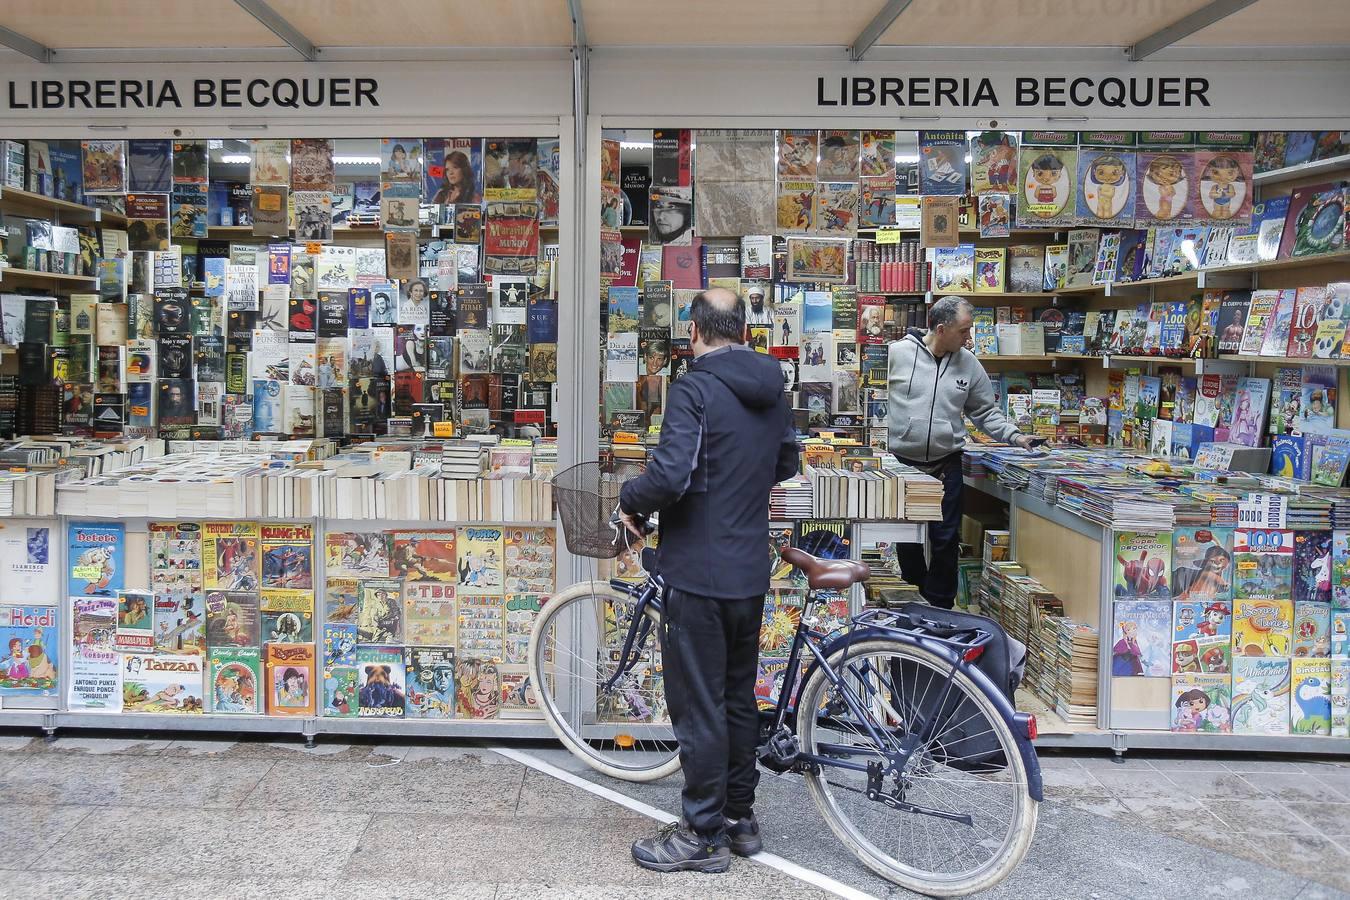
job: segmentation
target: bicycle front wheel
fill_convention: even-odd
[[[667,711],[657,636],[660,616],[649,606],[643,611],[651,627],[636,649],[636,660],[615,679],[623,662],[620,658],[638,601],[599,582],[582,582],[546,601],[532,630],[529,652],[530,677],[544,715],[555,735],[574,754],[600,773],[632,782],[653,781],[678,771],[680,764],[677,745]]]
[[[881,800],[867,799],[868,772],[826,765],[807,777],[808,788],[830,828],[870,870],[910,890],[934,896],[961,896],[993,887],[1007,877],[1023,859],[1034,834],[1038,807],[1030,795],[1026,768],[1013,735],[992,702],[970,678],[958,670],[948,684],[949,662],[926,650],[896,640],[864,640],[841,649],[829,659],[841,682],[837,686],[821,668],[806,683],[798,708],[799,735],[805,752],[857,765],[886,762],[884,751],[899,747],[901,741],[926,734],[899,776],[885,775],[881,780]]]

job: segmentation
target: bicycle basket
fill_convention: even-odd
[[[572,554],[597,559],[614,559],[626,550],[632,535],[620,526],[617,531],[609,522],[618,505],[621,485],[641,471],[637,464],[618,464],[609,472],[599,462],[586,462],[572,466],[558,474],[551,480],[567,547]]]

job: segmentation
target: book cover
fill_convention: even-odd
[[[132,652],[123,655],[122,672],[122,708],[124,712],[149,713],[200,714],[204,712],[204,691],[206,660],[203,656]]]
[[[405,691],[406,669],[402,648],[395,646],[359,646],[357,652],[359,717],[403,717],[405,710]]]
[[[1242,349],[1249,309],[1253,296],[1251,291],[1225,291],[1222,296],[1217,329],[1219,354],[1237,353]]]
[[[1076,214],[1080,223],[1107,227],[1132,222],[1135,214],[1132,176],[1135,168],[1134,153],[1115,149],[1100,149],[1080,148],[1078,155],[1077,167],[1078,183]]]
[[[1334,427],[1337,398],[1337,370],[1329,366],[1304,366],[1301,370],[1302,381],[1301,398],[1295,422],[1297,429],[1307,434],[1314,432],[1323,433]]]
[[[1292,597],[1293,530],[1238,529],[1235,534],[1234,549],[1234,597],[1240,599],[1267,600],[1283,600]]]
[[[1172,544],[1170,532],[1138,532],[1124,531],[1115,534],[1114,594],[1118,601],[1139,599],[1160,600],[1172,597],[1169,582]]]
[[[1321,286],[1299,287],[1294,292],[1294,301],[1287,346],[1287,357],[1292,358],[1311,358],[1315,349],[1322,310],[1326,300],[1326,288]]]
[[[1232,595],[1234,533],[1232,529],[1204,527],[1179,527],[1173,532],[1172,579],[1172,595],[1180,601],[1204,602],[1230,599]]]
[[[312,716],[315,712],[316,702],[314,689],[316,672],[316,652],[314,643],[265,643],[264,648],[264,668],[267,690],[266,711],[268,715],[289,716]]]
[[[1281,196],[1271,198],[1259,204],[1260,210],[1260,219],[1257,228],[1256,252],[1259,261],[1270,261],[1289,254],[1280,252],[1291,200],[1291,196]]]
[[[1004,278],[1006,263],[1005,248],[974,248],[974,281],[973,290],[977,293],[998,293],[1004,291]]]
[[[1194,153],[1183,151],[1167,150],[1160,152],[1139,152],[1136,156],[1135,179],[1136,203],[1135,220],[1144,224],[1183,222],[1192,216],[1189,200],[1194,172]]]
[[[209,669],[211,704],[211,712],[218,714],[259,714],[262,710],[263,693],[260,689],[262,672],[261,651],[257,646],[247,647],[212,647],[209,652]]]
[[[206,639],[208,647],[227,647],[258,646],[261,642],[259,599],[257,592],[247,591],[208,591],[205,596],[206,622]]]
[[[1289,659],[1234,656],[1233,699],[1231,712],[1234,734],[1288,734],[1290,718],[1290,686],[1291,668]]]
[[[1019,174],[1021,188],[1016,210],[1018,227],[1044,227],[1067,226],[1075,223],[1077,149],[1070,147],[1036,147],[1023,145],[1019,154]]]
[[[1048,292],[1065,288],[1068,269],[1068,244],[1051,244],[1046,246],[1044,271],[1043,290]]]
[[[405,715],[411,718],[450,718],[454,716],[456,704],[455,685],[455,648],[448,646],[404,647],[406,672]]]
[[[1025,293],[1044,292],[1044,277],[1046,254],[1046,247],[1042,245],[1012,245],[1007,248],[1008,256],[1008,276],[1009,288],[1012,292]]]
[[[1330,659],[1294,658],[1291,663],[1290,694],[1290,733],[1304,735],[1331,735],[1331,682],[1332,668]]]
[[[1342,358],[1347,330],[1350,326],[1350,282],[1333,282],[1326,286],[1323,305],[1320,312],[1318,328],[1315,336],[1313,357],[1323,359]]]
[[[936,293],[963,293],[972,291],[974,287],[975,247],[971,245],[961,245],[954,247],[941,247],[933,249],[933,288]]]
[[[1332,612],[1330,603],[1307,600],[1296,600],[1294,604],[1292,657],[1325,658],[1332,656]]]
[[[1291,194],[1284,227],[1281,233],[1278,258],[1299,257],[1337,251],[1344,246],[1345,226],[1344,192],[1340,184],[1320,184],[1293,189]]]
[[[1330,603],[1331,597],[1332,563],[1332,536],[1330,531],[1295,531],[1294,536],[1294,579],[1292,596],[1295,601],[1310,601]]]
[[[1172,675],[1172,694],[1171,731],[1182,733],[1228,733],[1232,732],[1231,713],[1231,680],[1227,674],[1208,674],[1192,672],[1183,672]]]
[[[1293,628],[1293,602],[1287,599],[1252,599],[1238,598],[1233,601],[1233,657],[1288,657],[1292,651]]]
[[[1196,176],[1194,181],[1196,193],[1191,199],[1191,207],[1195,217],[1219,222],[1246,222],[1251,214],[1253,155],[1250,150],[1198,150],[1195,155],[1194,168]]]
[[[1166,600],[1117,600],[1113,603],[1114,617],[1112,633],[1114,640],[1112,647],[1112,676],[1165,676],[1170,673],[1172,652],[1171,631],[1172,605]]]
[[[1248,310],[1239,352],[1243,355],[1261,355],[1265,341],[1266,332],[1280,302],[1281,291],[1272,289],[1263,289],[1251,292],[1248,305]]]

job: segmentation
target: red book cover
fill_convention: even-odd
[[[673,289],[688,289],[697,290],[702,288],[702,240],[694,237],[689,245],[663,245],[662,250],[662,271],[665,279],[671,281]]]
[[[622,256],[619,273],[611,283],[618,286],[636,286],[641,242],[641,237],[626,237],[621,240],[622,248]]]

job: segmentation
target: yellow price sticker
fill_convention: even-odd
[[[889,228],[883,227],[876,230],[876,245],[898,244],[901,242],[901,230],[897,228]]]

